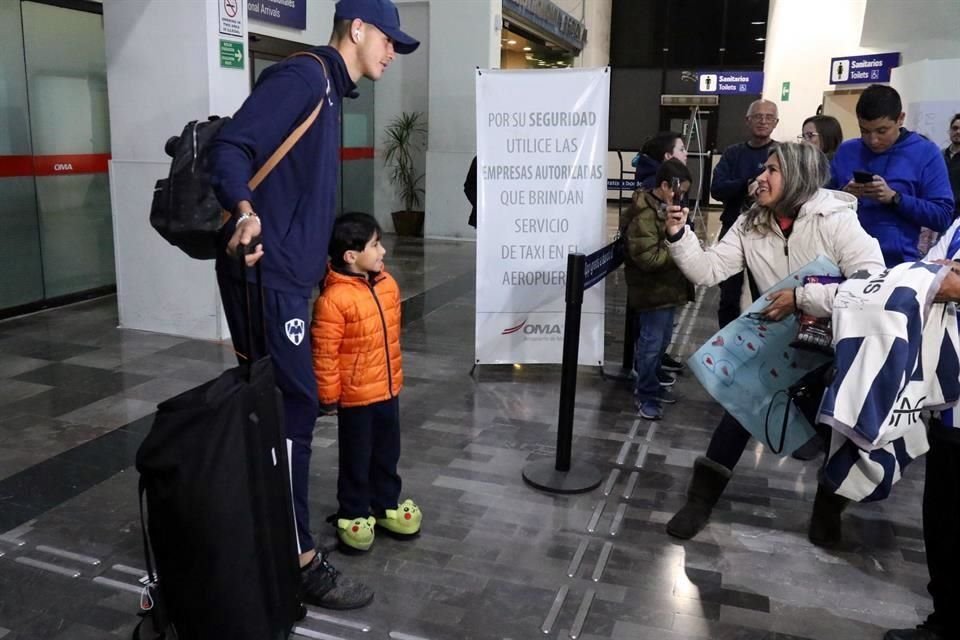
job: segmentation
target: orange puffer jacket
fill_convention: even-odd
[[[390,399],[399,394],[403,380],[400,342],[401,312],[399,288],[395,280],[384,271],[376,275],[372,282],[365,276],[343,274],[331,269],[326,277],[324,291],[315,303],[311,329],[313,361],[321,406],[337,404],[341,407],[363,406]]]

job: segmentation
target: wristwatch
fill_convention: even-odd
[[[238,216],[236,220],[236,225],[238,225],[242,222],[248,218],[260,218],[255,211],[251,210],[243,213]]]
[[[896,191],[891,201],[893,205],[899,207],[901,203],[902,199],[901,193],[897,192]]]

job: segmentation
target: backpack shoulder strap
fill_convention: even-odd
[[[321,66],[324,77],[327,81],[325,94],[310,115],[289,135],[251,179],[248,185],[251,190],[255,190],[259,185],[294,146],[315,121],[319,114],[325,101],[329,100],[330,90],[330,82],[325,63],[318,55],[308,52],[298,52],[288,57],[303,56],[309,56],[315,59]]]

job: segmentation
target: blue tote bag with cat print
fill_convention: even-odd
[[[688,366],[710,395],[758,440],[780,455],[787,455],[808,441],[815,433],[808,420],[792,404],[788,390],[805,376],[831,361],[831,357],[822,353],[790,347],[798,333],[798,320],[795,314],[776,322],[764,319],[760,313],[770,304],[764,294],[738,318],[722,329],[695,352],[688,361]],[[841,276],[838,267],[825,257],[821,257],[791,274],[764,293],[801,286],[807,276]]]

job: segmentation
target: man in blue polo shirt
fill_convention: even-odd
[[[234,216],[224,227],[222,249],[217,260],[217,273],[224,309],[238,355],[251,353],[246,343],[243,275],[236,254],[238,245],[254,245],[246,264],[262,263],[265,327],[261,327],[283,399],[286,435],[290,445],[291,482],[299,545],[303,601],[336,610],[362,607],[371,601],[374,593],[367,586],[341,576],[316,549],[311,535],[308,502],[309,466],[314,425],[318,412],[318,399],[311,358],[309,302],[313,289],[324,275],[330,235],[335,216],[340,140],[341,100],[356,95],[356,82],[361,76],[377,81],[398,54],[412,53],[420,43],[400,29],[399,12],[390,0],[338,0],[330,45],[309,50],[325,61],[323,65],[310,56],[292,57],[265,70],[250,96],[210,148],[212,182],[221,205]],[[288,135],[313,112],[321,99],[325,102],[316,121],[253,194],[246,184]]]
[[[832,186],[850,193],[859,199],[858,214],[862,227],[878,241],[887,267],[922,258],[918,242],[922,227],[941,233],[947,230],[953,220],[954,206],[953,196],[942,153],[935,144],[921,135],[901,127],[905,117],[900,96],[896,90],[886,85],[870,85],[860,96],[855,108],[862,137],[842,143],[831,162]]]

